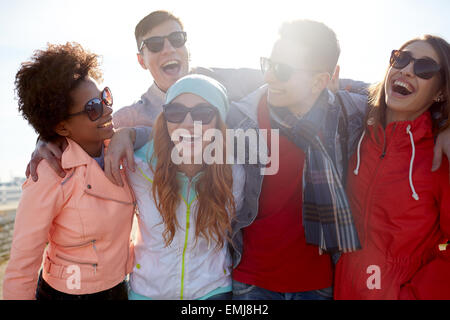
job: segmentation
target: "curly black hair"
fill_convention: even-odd
[[[18,98],[19,111],[22,115],[33,127],[44,141],[53,141],[58,135],[54,130],[57,124],[68,118],[69,111],[72,103],[70,92],[78,86],[80,82],[88,76],[97,81],[102,81],[102,73],[99,67],[99,56],[86,50],[79,44],[75,42],[69,42],[63,45],[48,44],[47,50],[36,50],[30,61],[23,62],[15,77],[15,91]]]

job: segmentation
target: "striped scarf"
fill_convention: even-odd
[[[271,117],[272,127],[278,129],[305,152],[305,163],[303,173],[303,224],[307,243],[319,246],[320,255],[324,252],[333,253],[351,252],[361,248],[359,240],[344,187],[339,173],[333,160],[324,145],[340,148],[336,144],[337,130],[331,129],[337,127],[338,115],[330,117],[330,108],[327,98],[327,93],[325,90],[314,106],[306,115],[301,118],[296,117],[285,108],[277,108],[269,107]],[[319,134],[323,137],[333,138],[333,141],[322,142]],[[328,122],[334,120],[334,125]]]

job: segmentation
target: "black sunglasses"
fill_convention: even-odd
[[[216,114],[217,109],[211,105],[204,103],[197,105],[192,108],[187,107],[182,104],[178,103],[172,103],[163,105],[163,113],[166,121],[173,123],[182,123],[188,113],[190,113],[193,121],[200,121],[204,124],[209,124],[213,119]]]
[[[402,69],[409,65],[412,62],[414,62],[414,66],[413,70],[415,75],[420,78],[427,80],[430,79],[441,70],[441,66],[437,62],[432,59],[427,57],[418,59],[412,57],[411,53],[407,51],[393,50],[391,56],[390,60],[390,64],[393,68],[398,69]]]
[[[187,36],[186,32],[181,31],[177,31],[173,32],[166,36],[157,36],[151,37],[142,41],[141,45],[139,50],[142,51],[144,44],[151,52],[155,53],[160,52],[164,47],[164,42],[167,37],[171,45],[175,48],[179,48],[183,46],[187,40]]]
[[[110,107],[112,106],[113,100],[111,90],[106,86],[101,93],[101,98],[94,98],[88,101],[84,106],[84,110],[79,112],[67,115],[70,117],[80,115],[86,113],[91,121],[95,121],[99,119],[103,114],[104,105]]]
[[[297,71],[313,72],[317,72],[319,71],[305,69],[295,68],[286,64],[280,63],[276,63],[270,60],[269,58],[261,57],[260,60],[260,64],[262,73],[264,74],[270,70],[272,70],[279,81],[280,80],[281,82],[285,82],[289,80],[293,74]]]

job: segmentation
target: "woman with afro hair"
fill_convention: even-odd
[[[64,45],[48,45],[47,49],[36,51],[31,60],[23,63],[16,76],[15,85],[21,114],[31,124],[43,140],[50,141],[65,139],[68,144],[61,156],[61,164],[66,173],[64,178],[59,177],[45,160],[40,163],[38,169],[40,179],[36,183],[30,178],[24,183],[22,195],[17,211],[10,260],[4,276],[3,295],[5,299],[79,300],[100,299],[127,299],[127,289],[124,280],[133,266],[133,253],[130,246],[130,235],[135,205],[133,194],[127,184],[123,188],[109,182],[103,171],[103,155],[108,141],[114,133],[112,123],[112,96],[109,88],[99,89],[98,84],[102,77],[97,55],[89,52],[76,43],[68,43]]]

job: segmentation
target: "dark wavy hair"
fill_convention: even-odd
[[[97,81],[102,81],[102,73],[99,68],[99,56],[84,49],[80,44],[73,42],[61,45],[48,44],[47,50],[36,50],[30,61],[23,62],[15,78],[15,91],[18,99],[19,111],[22,115],[33,127],[43,140],[51,141],[59,136],[54,130],[58,123],[68,118],[69,111],[73,102],[70,95],[71,91],[79,85],[80,81],[89,76]]]

